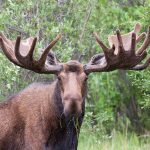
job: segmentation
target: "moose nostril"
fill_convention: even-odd
[[[65,102],[66,101],[70,100],[71,101],[79,101],[83,98],[79,95],[74,95],[76,96],[69,95],[68,97],[68,95],[64,97]]]
[[[71,106],[71,108],[75,108],[76,106],[76,105],[75,101],[72,101]]]
[[[73,114],[76,113],[77,109],[77,105],[76,105],[75,101],[72,101],[71,106],[71,111]]]

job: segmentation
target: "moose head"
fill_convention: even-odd
[[[21,40],[20,36],[17,37],[16,41],[9,40],[4,34],[0,33],[0,43],[5,54],[8,59],[16,65],[26,69],[31,70],[37,73],[50,74],[54,74],[57,76],[58,82],[60,89],[63,107],[64,115],[79,115],[82,113],[83,97],[85,96],[86,88],[86,82],[90,73],[95,72],[105,72],[112,71],[117,69],[130,70],[142,70],[148,67],[150,63],[150,58],[148,58],[144,64],[140,63],[146,58],[147,54],[146,50],[150,43],[150,26],[147,33],[138,34],[141,28],[141,24],[136,24],[134,30],[122,36],[119,30],[116,31],[116,35],[112,35],[108,37],[110,47],[107,47],[101,40],[95,32],[94,35],[96,40],[102,49],[104,53],[94,55],[91,59],[87,64],[82,64],[76,60],[71,60],[67,62],[63,63],[59,62],[54,53],[50,50],[57,42],[61,37],[59,34],[46,48],[42,50],[43,52],[38,60],[33,59],[33,54],[37,40],[37,38],[33,38],[31,37],[25,40]],[[141,41],[144,37],[145,38],[144,42],[140,48],[136,48],[137,43]]]

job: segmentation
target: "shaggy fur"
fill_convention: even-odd
[[[59,150],[77,150],[78,136],[84,115],[84,101],[82,108],[82,114],[77,117],[65,117],[63,113],[63,106],[61,97],[59,81],[55,81],[51,84],[35,83],[31,85],[19,93],[8,100],[4,102],[0,103],[0,150]],[[83,98],[85,98],[85,94]]]

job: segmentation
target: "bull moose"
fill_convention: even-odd
[[[43,51],[38,61],[33,58],[33,54],[37,40],[37,38],[33,38],[31,37],[23,41],[19,35],[16,40],[17,41],[9,40],[2,32],[0,35],[0,44],[4,53],[9,60],[16,65],[29,70],[42,74],[55,74],[57,78],[53,83],[34,83],[12,97],[5,101],[0,103],[0,150],[77,150],[78,141],[78,137],[84,116],[85,108],[85,100],[87,88],[87,83],[88,75],[93,72],[106,72],[118,69],[129,70],[142,70],[148,67],[150,63],[150,57],[142,65],[141,61],[145,59],[147,55],[146,49],[147,49],[150,43],[150,26],[148,29],[147,33],[138,34],[142,26],[139,23],[135,25],[134,30],[126,34],[122,35],[118,29],[115,35],[110,35],[108,39],[110,47],[109,49],[101,40],[95,32],[94,35],[96,40],[102,49],[104,53],[94,55],[89,62],[85,65],[76,60],[71,60],[65,63],[60,63],[53,52],[49,50],[54,46],[61,36],[59,34]],[[136,44],[143,39],[145,38],[141,47],[137,49]]]

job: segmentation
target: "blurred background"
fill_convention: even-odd
[[[135,24],[139,21],[142,25],[142,32],[146,32],[147,28],[150,24],[150,0],[73,0],[22,0],[0,0],[0,31],[3,31],[10,39],[15,39],[17,35],[21,35],[24,39],[30,36],[38,36],[38,42],[36,49],[35,57],[38,57],[38,48],[46,46],[58,33],[62,33],[62,38],[53,49],[60,61],[64,62],[71,59],[77,59],[82,57],[82,62],[87,63],[91,56],[102,51],[96,42],[92,35],[93,31],[97,32],[105,43],[108,45],[107,37],[111,34],[114,34],[116,29],[119,28],[123,34],[133,30]],[[86,101],[86,110],[84,122],[80,133],[78,150],[150,150],[150,67],[142,72],[130,71],[122,71],[120,70],[107,73],[95,73],[90,75],[88,81],[88,93]],[[54,80],[56,78],[52,75],[40,75],[30,71],[17,67],[8,61],[0,48],[0,101],[1,101],[21,90],[31,83],[33,82]]]

